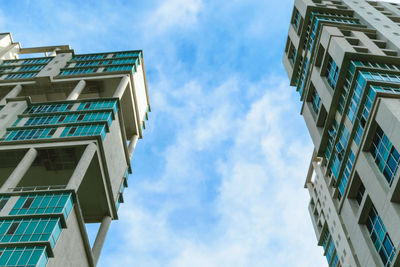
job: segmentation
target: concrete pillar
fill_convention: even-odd
[[[19,183],[28,170],[30,168],[38,153],[36,149],[32,148],[30,148],[23,158],[19,163],[17,166],[1,187],[0,192],[5,192],[10,188],[16,188]]]
[[[129,76],[124,76],[121,80],[113,96],[114,97],[119,97],[117,98],[121,99],[127,85],[128,85],[129,81]]]
[[[111,221],[111,217],[109,216],[105,216],[102,221],[97,234],[96,237],[95,241],[92,248],[92,253],[94,261],[94,265],[96,266],[105,240]]]
[[[0,105],[5,105],[6,103],[6,99],[9,98],[13,98],[18,96],[22,89],[22,86],[19,84],[18,84],[0,101]]]
[[[90,143],[85,149],[67,185],[67,189],[79,190],[78,189],[89,166],[94,155],[97,149],[97,147],[95,143]]]
[[[86,85],[86,82],[84,80],[80,80],[73,90],[69,95],[67,98],[67,100],[74,100],[78,99],[79,96],[84,89]]]
[[[138,140],[138,135],[134,134],[130,140],[128,147],[128,150],[129,158],[130,160],[132,156],[135,149],[136,144]]]

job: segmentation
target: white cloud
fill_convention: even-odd
[[[165,170],[157,183],[140,182],[127,195],[131,200],[121,207],[120,222],[115,230],[124,240],[117,250],[105,255],[104,266],[117,266],[121,264],[130,264],[134,266],[305,266],[321,266],[325,263],[321,249],[316,246],[316,242],[307,210],[308,197],[303,185],[312,148],[310,143],[304,145],[304,138],[297,131],[302,123],[294,102],[292,90],[283,80],[274,78],[272,83],[264,81],[254,84],[247,84],[234,78],[211,90],[205,91],[198,81],[190,82],[180,88],[166,88],[159,90],[155,106],[173,120],[180,120],[176,139],[165,151]],[[188,232],[175,228],[169,221],[173,213],[183,207],[197,208],[207,203],[217,219],[208,225],[207,231],[193,226]],[[211,178],[220,181],[212,185],[217,191],[215,199],[206,203],[197,200],[200,196],[199,185],[210,177],[204,177],[203,166],[192,160],[197,153],[206,153],[222,147],[225,151],[213,151],[218,156],[215,164],[216,176]],[[255,98],[247,109],[240,108],[234,93],[244,86],[265,91],[259,98]],[[158,208],[149,208],[142,198],[145,194],[167,196]],[[230,145],[220,145],[228,140]],[[171,192],[178,193],[171,198]]]
[[[165,0],[156,10],[151,12],[148,21],[144,22],[147,24],[147,29],[152,31],[154,34],[154,30],[164,31],[172,27],[176,27],[183,28],[190,26],[196,23],[198,15],[201,10],[202,6],[202,0]]]

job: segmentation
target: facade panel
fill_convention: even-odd
[[[127,179],[132,170],[130,162],[137,140],[142,137],[150,107],[144,68],[143,54],[141,50],[77,55],[68,45],[45,47],[21,48],[19,43],[14,43],[9,33],[0,34],[0,266],[96,266],[111,221],[117,219],[119,206],[124,201],[123,194],[128,184]],[[90,246],[85,227],[86,223],[101,223],[95,242]],[[19,59],[19,54],[44,53],[43,57]]]
[[[296,0],[291,22],[283,61],[289,77],[291,86],[295,86],[303,105],[301,110],[315,146],[305,186],[309,189],[311,199],[309,209],[317,236],[318,244],[324,246],[329,266],[400,266],[398,254],[400,243],[400,191],[398,187],[400,152],[399,112],[400,82],[400,5],[391,3],[359,0]]]

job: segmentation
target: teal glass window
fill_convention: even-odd
[[[103,72],[121,71],[131,71],[133,69],[133,65],[122,65],[118,66],[111,66],[104,68]]]
[[[74,104],[50,104],[46,105],[33,105],[27,108],[24,112],[26,114],[34,114],[43,113],[60,112],[69,111],[72,109],[73,105]]]
[[[329,130],[328,131],[329,137],[327,146],[325,151],[325,155],[329,161],[329,159],[330,159],[333,147],[333,143],[335,139],[337,134],[338,124],[336,120],[334,120]]]
[[[340,200],[342,196],[343,196],[348,183],[348,178],[349,180],[350,175],[354,162],[355,156],[351,149],[350,149],[345,165],[345,167],[342,174],[340,179],[339,180],[338,187],[339,191],[338,198]]]
[[[21,267],[45,267],[48,261],[48,256],[46,252],[46,247],[42,246],[30,246],[28,247],[10,247],[0,248],[0,266]]]
[[[384,176],[389,185],[391,185],[398,168],[400,160],[400,154],[390,141],[378,124],[373,140],[370,150],[370,152],[374,159],[377,166]]]
[[[18,69],[18,71],[39,71],[44,68],[45,65],[34,65],[32,66],[23,66]]]
[[[27,129],[19,130],[7,131],[5,135],[1,138],[1,140],[6,141],[27,140],[38,139],[51,138],[54,133],[55,133],[56,129],[57,128],[41,128],[39,129]]]
[[[67,137],[86,136],[93,136],[100,135],[104,140],[105,134],[106,136],[105,125],[103,124],[90,124],[92,125],[73,126],[65,127],[62,133],[61,132],[61,137]]]
[[[97,71],[97,68],[68,68],[70,69],[66,69],[62,70],[60,75],[62,76],[71,75],[84,74],[89,73],[93,73]]]
[[[297,52],[296,48],[293,46],[292,46],[289,53],[289,59],[292,64],[294,64],[295,60],[296,60]]]
[[[20,215],[43,214],[64,214],[65,218],[68,218],[73,206],[73,201],[71,193],[57,193],[53,194],[44,194],[24,195],[19,198],[14,206],[8,215]]]
[[[121,64],[133,64],[131,65],[132,67],[134,63],[135,65],[137,61],[137,58],[130,58],[128,59],[116,59],[109,62],[108,64],[118,65]]]
[[[26,219],[4,220],[0,220],[0,243],[30,242],[40,242],[49,241],[53,248],[62,230],[60,220],[59,218],[36,218],[34,219]]]
[[[82,62],[79,62],[74,65],[74,67],[78,67],[93,66],[98,66],[100,61],[86,61]]]
[[[39,58],[27,59],[23,60],[22,64],[26,65],[27,64],[45,64],[49,62],[54,58],[52,57],[47,57],[45,58]]]
[[[334,176],[334,177],[337,182],[339,173],[343,159],[344,154],[349,140],[350,134],[345,125],[344,124],[340,132],[339,139],[334,148],[336,153],[333,155],[333,159],[331,164],[330,171]]]
[[[315,114],[318,114],[321,106],[321,102],[322,102],[320,97],[319,96],[319,95],[315,89],[313,89],[311,96],[311,100],[313,111],[314,109]]]
[[[327,228],[323,234],[322,244],[329,266],[333,266],[335,267],[340,266],[340,264],[334,243],[332,237],[329,232]]]
[[[374,206],[372,206],[367,219],[366,226],[368,230],[370,238],[375,247],[375,248],[379,255],[385,267],[391,266],[396,250],[390,237],[383,223]]]
[[[305,79],[308,71],[309,63],[309,58],[306,58],[305,65],[302,71],[300,79],[299,94],[302,95],[303,90],[305,83]]]
[[[340,70],[336,63],[335,62],[331,57],[329,57],[326,72],[325,74],[329,85],[330,85],[332,89],[335,89],[339,74]]]
[[[89,54],[87,55],[77,55],[72,58],[71,61],[80,61],[93,60],[102,59],[107,57],[107,54]]]
[[[114,57],[118,58],[131,57],[138,57],[140,56],[140,52],[136,51],[137,52],[126,52],[114,53]]]
[[[5,79],[24,79],[34,77],[38,74],[37,73],[33,73],[29,72],[30,73],[20,73],[10,74],[5,77]]]
[[[345,125],[343,125],[339,136],[339,139],[335,147],[336,151],[339,155],[341,155],[343,154],[345,149],[346,149],[349,139],[350,135],[350,133]],[[339,156],[340,160],[342,158]]]
[[[299,27],[300,19],[301,19],[301,15],[297,9],[295,7],[294,12],[293,22],[292,22],[296,29]]]
[[[77,109],[78,111],[85,110],[97,110],[108,109],[112,109],[116,111],[117,107],[117,104],[115,100],[103,100],[105,101],[87,102],[81,102]]]
[[[25,122],[24,126],[30,126],[49,125],[53,125],[70,123],[83,122],[91,122],[100,121],[107,122],[108,125],[111,125],[112,119],[112,112],[92,112],[88,113],[77,113],[65,115],[53,115],[49,116],[31,117]]]

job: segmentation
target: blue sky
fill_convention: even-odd
[[[257,0],[208,1],[204,0],[90,1],[9,1],[1,0],[0,25],[3,32],[12,32],[15,41],[20,41],[23,47],[68,44],[78,53],[139,49],[143,49],[152,109],[143,140],[139,140],[133,159],[134,174],[129,178],[129,187],[125,192],[126,203],[120,206],[120,220],[113,222],[98,266],[199,266],[291,266],[326,266],[321,247],[316,247],[316,241],[307,209],[308,193],[303,187],[312,149],[312,144],[301,116],[299,98],[294,88],[289,87],[286,74],[281,63],[293,1]]]

